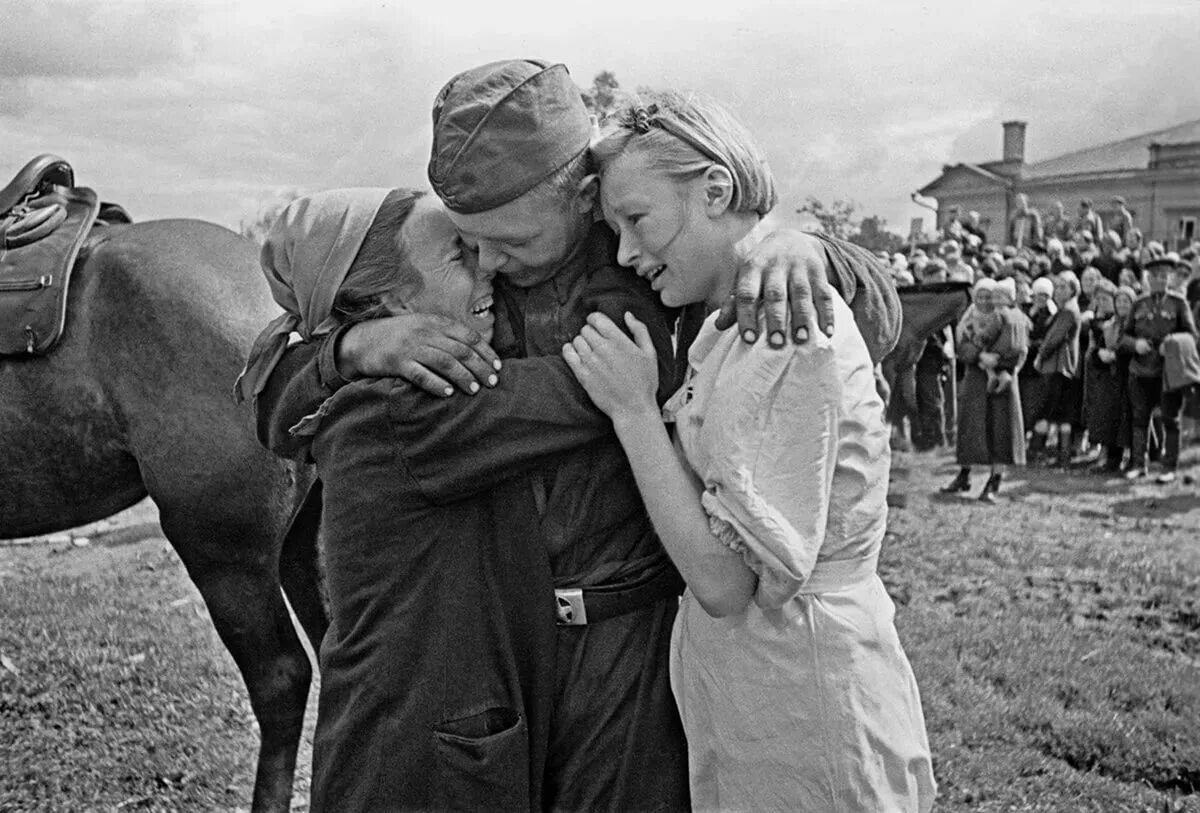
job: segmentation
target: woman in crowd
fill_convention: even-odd
[[[1030,457],[1034,458],[1046,448],[1047,435],[1050,429],[1056,427],[1058,444],[1057,464],[1065,469],[1070,465],[1072,429],[1079,413],[1080,388],[1077,384],[1079,369],[1079,336],[1082,322],[1078,305],[1079,282],[1073,272],[1063,271],[1053,279],[1053,295],[1057,310],[1034,358],[1033,365],[1045,382],[1045,398],[1036,417],[1030,448]]]
[[[1117,312],[1117,300],[1123,298],[1126,315],[1132,304],[1132,292],[1125,289],[1121,294],[1117,287],[1107,280],[1102,280],[1093,293],[1093,315],[1086,329],[1090,338],[1084,366],[1084,399],[1086,426],[1090,442],[1104,450],[1094,469],[1108,473],[1119,472],[1128,442],[1122,435],[1121,428],[1125,410],[1127,365],[1117,354],[1117,346],[1121,334],[1122,318]]]
[[[780,351],[718,332],[710,318],[690,348],[688,380],[666,406],[678,432],[678,457],[654,399],[658,372],[641,322],[626,317],[633,339],[605,317],[597,316],[562,353],[597,405],[610,415],[658,533],[688,584],[672,638],[672,683],[687,734],[693,805],[698,809],[839,811],[862,810],[925,811],[933,805],[934,783],[918,689],[893,625],[894,607],[875,571],[887,515],[888,436],[867,350],[846,307],[835,301],[835,332]],[[666,305],[717,304],[727,295],[741,249],[775,201],[773,181],[756,145],[723,108],[693,95],[656,93],[623,110],[593,149],[601,167],[603,215],[620,236],[619,260],[647,279]]]
[[[1095,266],[1089,266],[1084,268],[1078,279],[1080,290],[1077,302],[1081,314],[1092,309],[1092,297],[1098,283],[1105,278]]]
[[[971,466],[986,465],[990,470],[988,479],[978,496],[981,501],[993,502],[1000,488],[1006,466],[1025,464],[1025,436],[1021,405],[1019,373],[1028,352],[1029,320],[1014,307],[999,308],[1002,327],[999,339],[989,348],[968,328],[970,313],[964,315],[956,334],[958,356],[965,366],[958,393],[958,427],[956,456],[960,469],[953,481],[941,490],[946,493],[969,492]],[[995,309],[990,285],[977,283],[975,308]],[[1011,378],[1009,386],[996,392],[988,389],[988,370],[1007,373]]]
[[[1143,288],[1140,277],[1140,272],[1130,268],[1124,268],[1119,272],[1118,281],[1118,286],[1127,288],[1133,291],[1135,294],[1140,296]]]
[[[1031,286],[1032,303],[1026,314],[1031,325],[1028,341],[1028,350],[1031,357],[1036,356],[1051,321],[1057,308],[1053,300],[1053,276],[1043,276],[1034,280]],[[1045,381],[1032,364],[1026,364],[1021,367],[1018,377],[1021,390],[1021,408],[1023,421],[1026,426],[1032,426],[1041,410],[1045,399]]]

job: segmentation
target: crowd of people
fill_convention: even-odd
[[[970,466],[987,465],[992,470],[979,499],[993,501],[1007,465],[1047,465],[1068,468],[1082,455],[1094,471],[1133,480],[1148,476],[1157,463],[1156,483],[1175,481],[1181,444],[1181,417],[1200,411],[1197,326],[1200,321],[1200,242],[1175,253],[1156,240],[1146,242],[1123,198],[1113,198],[1115,213],[1105,222],[1088,198],[1080,202],[1077,218],[1066,217],[1061,201],[1044,217],[1020,194],[1002,242],[990,242],[977,212],[950,211],[938,244],[885,256],[898,287],[955,280],[972,285],[972,304],[955,327],[930,337],[910,375],[916,379],[891,406],[894,426],[907,425],[912,448],[923,451],[954,441],[961,471],[943,490],[950,493],[970,491]],[[946,398],[956,388],[957,397],[952,410]]]

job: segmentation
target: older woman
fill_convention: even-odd
[[[1072,271],[1063,271],[1055,277],[1053,283],[1054,301],[1057,309],[1032,363],[1045,382],[1045,399],[1035,417],[1030,452],[1031,457],[1044,449],[1050,428],[1057,428],[1058,453],[1057,462],[1060,467],[1068,468],[1071,458],[1072,425],[1078,420],[1079,404],[1082,398],[1079,382],[1079,339],[1082,321],[1077,299],[1080,292],[1079,280]]]
[[[397,378],[367,378],[344,385],[296,430],[315,435],[311,451],[324,487],[321,539],[332,626],[321,648],[321,691],[313,760],[313,810],[442,809],[541,809],[546,790],[557,645],[553,578],[542,532],[534,470],[556,454],[611,438],[611,423],[594,407],[559,357],[506,360],[502,380],[472,397],[436,398]],[[402,190],[339,190],[297,200],[277,220],[264,246],[263,265],[278,301],[288,311],[258,342],[243,382],[247,395],[259,391],[294,330],[310,338],[351,322],[409,312],[441,314],[490,337],[493,327],[491,274],[477,268],[436,199]],[[614,308],[647,314],[658,308],[646,292],[624,285],[616,270],[593,278]]]
[[[1028,342],[1028,353],[1035,357],[1057,308],[1053,300],[1053,275],[1038,277],[1031,283],[1031,302],[1025,311],[1030,323],[1030,332]],[[1018,375],[1020,385],[1022,414],[1025,426],[1029,427],[1033,425],[1045,399],[1045,383],[1042,377],[1034,368],[1032,364],[1024,364]]]
[[[1118,288],[1106,279],[1096,286],[1092,300],[1093,315],[1087,327],[1090,339],[1084,362],[1084,411],[1089,440],[1104,449],[1094,468],[1099,471],[1114,473],[1120,470],[1128,439],[1122,437],[1121,429],[1126,397],[1127,358],[1123,360],[1116,354],[1124,318],[1117,313]],[[1134,298],[1133,292],[1124,288],[1124,307],[1126,316]]]
[[[595,316],[563,354],[597,405],[610,415],[657,531],[688,585],[672,637],[672,684],[687,735],[693,806],[701,810],[924,811],[934,802],[934,784],[918,689],[893,625],[894,607],[875,572],[887,516],[888,434],[866,346],[843,303],[835,302],[835,332],[782,351],[723,335],[710,317],[689,350],[689,377],[664,410],[676,425],[681,457],[676,454],[653,396],[658,382],[651,345],[639,320],[623,319],[634,339],[605,317]],[[625,109],[593,149],[602,169],[601,195],[604,217],[619,235],[619,261],[650,281],[665,305],[717,304],[728,295],[740,254],[775,201],[773,182],[759,151],[745,130],[721,107],[695,96],[664,91]]]
[[[1017,308],[1007,305],[997,308],[993,300],[994,283],[980,290],[977,282],[975,307],[985,311],[994,310],[999,314],[1001,325],[1000,334],[994,342],[988,343],[976,332],[969,329],[973,317],[969,310],[960,322],[956,335],[958,357],[964,362],[964,375],[959,387],[958,422],[956,457],[960,469],[954,480],[941,490],[946,493],[967,492],[970,488],[970,474],[972,465],[988,465],[990,470],[989,477],[978,497],[982,502],[993,502],[1001,486],[1005,466],[1025,464],[1025,440],[1020,395],[1019,373],[1028,352],[1029,320]],[[988,387],[988,371],[1008,374],[1008,386],[1002,388]]]

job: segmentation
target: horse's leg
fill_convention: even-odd
[[[317,540],[321,511],[322,488],[320,481],[315,481],[308,493],[302,506],[293,519],[283,542],[279,567],[282,584],[293,612],[304,630],[314,651],[319,652],[320,645],[329,625],[320,578]]]
[[[160,506],[160,520],[165,533],[177,551],[206,604],[217,633],[232,656],[246,684],[252,709],[260,726],[260,744],[253,798],[254,811],[289,811],[297,755],[312,670],[284,602],[277,570],[278,544],[263,540],[255,542],[252,535],[263,532],[261,528],[247,528],[244,521],[228,518],[222,523],[218,510],[203,516],[192,506]]]

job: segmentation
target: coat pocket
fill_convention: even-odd
[[[526,721],[520,713],[510,708],[496,707],[470,716],[437,724],[433,731],[440,780],[434,794],[440,810],[529,810],[531,802],[529,790],[530,774],[529,745]]]

